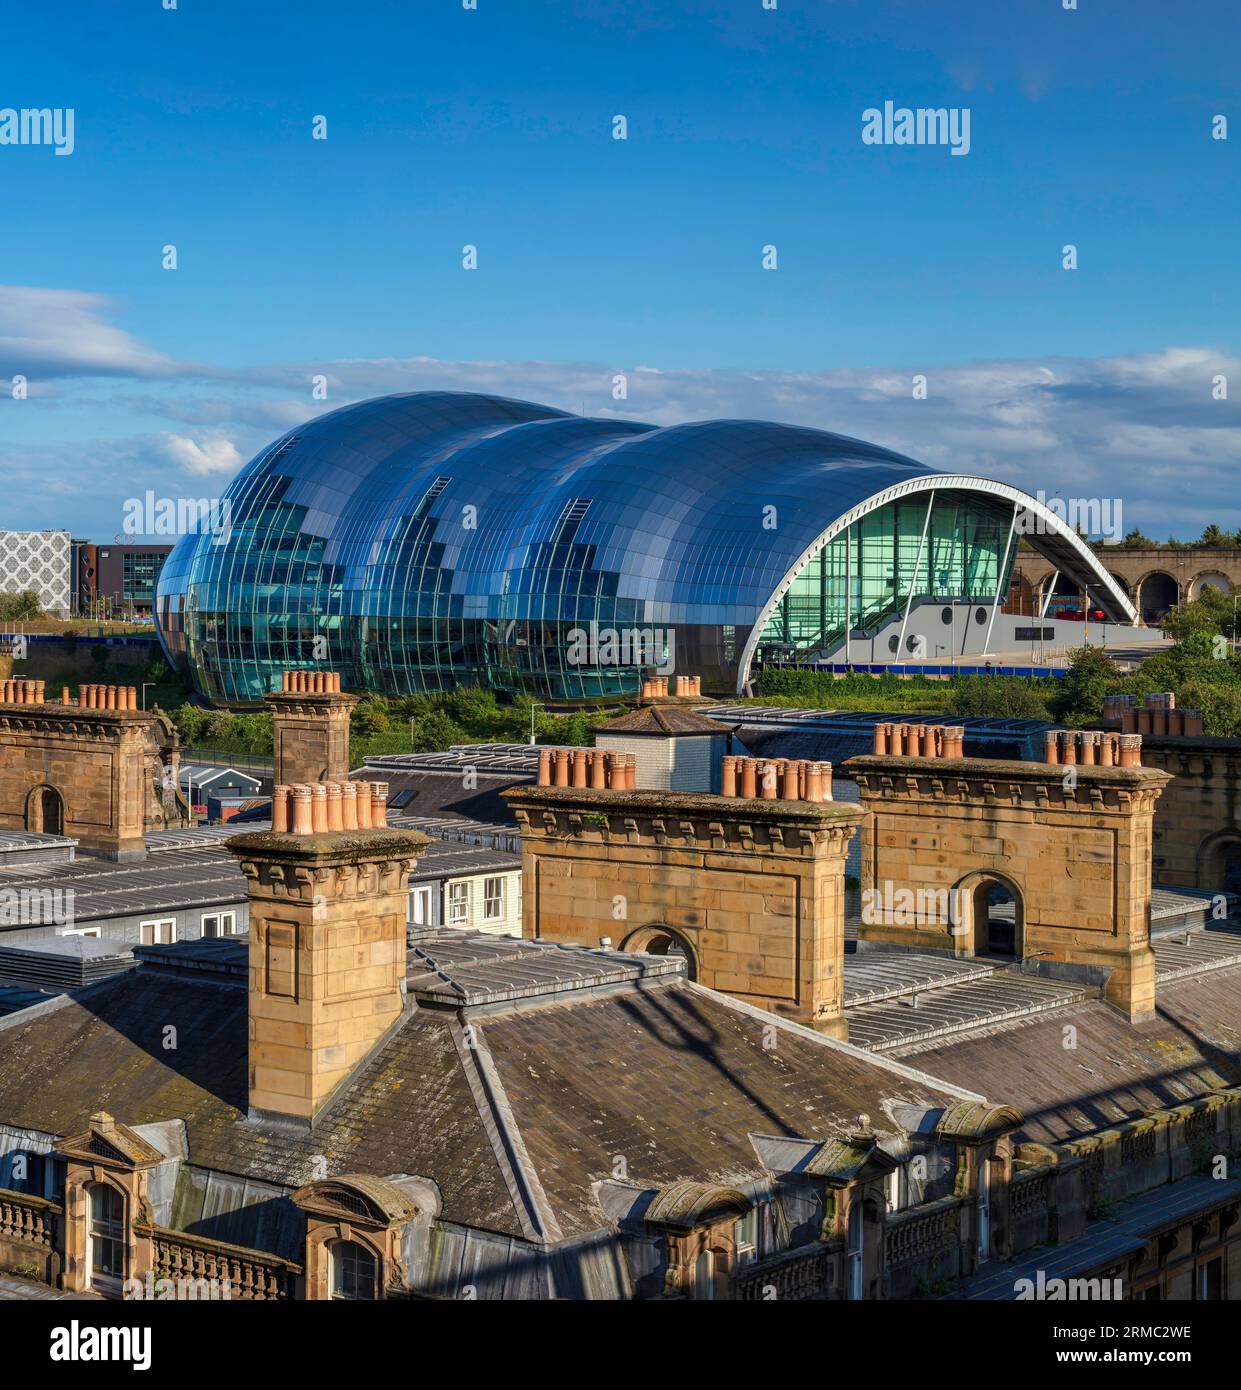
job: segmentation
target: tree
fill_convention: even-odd
[[[200,707],[188,703],[184,703],[172,712],[172,720],[183,742],[190,746],[202,741],[211,716],[210,712]]]
[[[1226,628],[1231,632],[1232,622],[1232,608],[1230,598],[1221,594],[1218,590],[1208,587],[1203,589],[1199,598],[1168,611],[1161,621],[1161,628],[1179,643],[1198,633],[1219,634]]]
[[[1126,534],[1121,543],[1122,547],[1135,548],[1158,548],[1158,543],[1148,537],[1136,527]]]
[[[1049,702],[1054,717],[1059,721],[1074,722],[1097,718],[1101,715],[1104,696],[1121,683],[1121,674],[1116,665],[1097,647],[1088,645],[1078,650],[1071,659],[1069,671],[1059,682]]]
[[[434,710],[415,722],[412,728],[411,749],[416,752],[445,751],[452,745],[468,742],[466,731],[456,724],[446,710],[441,708]]]
[[[494,692],[477,687],[463,687],[453,691],[445,697],[444,707],[452,719],[474,735],[485,737],[493,735],[502,718]]]
[[[1205,547],[1218,548],[1235,547],[1236,543],[1235,537],[1221,529],[1218,525],[1211,523],[1204,528],[1200,544]]]
[[[947,712],[957,716],[973,716],[1044,719],[1048,717],[1047,704],[1049,681],[1037,679],[1030,682],[1017,678],[969,675],[955,678]]]
[[[352,709],[350,721],[352,731],[355,735],[366,736],[387,731],[390,726],[390,718],[384,702],[378,698],[372,697],[361,702]]]
[[[37,592],[29,589],[18,592],[0,593],[0,621],[20,621],[37,619],[44,615]]]

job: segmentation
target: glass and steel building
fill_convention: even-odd
[[[284,668],[339,669],[348,689],[400,694],[474,685],[549,698],[589,698],[633,691],[651,669],[701,674],[706,689],[740,691],[756,658],[767,651],[813,655],[924,600],[1003,601],[1021,533],[1068,577],[1080,579],[1115,621],[1134,621],[1133,607],[1078,537],[1036,500],[1003,483],[939,472],[876,445],[812,429],[750,421],[711,421],[660,428],[627,420],[582,418],[533,404],[483,395],[425,392],[369,400],[320,416],[277,440],[244,467],[207,523],[178,543],[158,578],[157,623],[168,656],[215,702],[244,705],[279,687]]]

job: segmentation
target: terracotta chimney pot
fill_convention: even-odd
[[[342,805],[342,790],[339,782],[328,782],[326,786],[326,801],[327,831],[332,832],[343,830]]]
[[[784,800],[794,801],[799,799],[799,769],[795,762],[786,761],[781,769],[782,781],[782,796]]]
[[[1141,765],[1141,735],[1120,735],[1120,757],[1119,766],[1124,767],[1135,767]]]

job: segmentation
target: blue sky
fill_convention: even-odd
[[[124,499],[151,487],[167,495],[218,493],[241,462],[299,419],[362,396],[430,386],[497,390],[575,409],[669,422],[712,415],[763,415],[863,435],[934,464],[1076,495],[1123,495],[1127,523],[1191,536],[1208,521],[1241,527],[1238,307],[1241,303],[1241,34],[1232,0],[1082,0],[1068,12],[1059,0],[780,0],[772,11],[759,0],[503,0],[355,3],[122,0],[69,2],[9,14],[0,59],[0,107],[73,107],[75,151],[0,145],[0,385],[27,375],[28,400],[0,389],[0,468],[8,480],[0,527],[63,525],[100,540],[119,532]],[[971,151],[862,144],[862,111],[883,104],[970,108]],[[629,375],[629,400],[611,398],[614,373]],[[311,399],[311,376],[329,378],[327,403]],[[463,244],[478,246],[479,269],[461,269]],[[1060,268],[1065,243],[1078,246],[1079,269]],[[1210,138],[1217,114],[1230,120],[1228,141]],[[164,244],[177,245],[178,269],[161,268]],[[778,247],[779,269],[762,270],[765,244]],[[927,375],[927,400],[913,400],[909,381]],[[615,115],[628,118],[628,140],[611,138]],[[1211,399],[1220,374],[1234,399]],[[320,114],[329,138],[310,138]]]

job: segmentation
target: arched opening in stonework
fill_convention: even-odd
[[[48,785],[43,785],[32,790],[27,798],[25,819],[27,831],[58,835],[64,832],[64,811],[63,798],[58,790]]]
[[[1014,570],[1004,608],[1004,612],[1024,616],[1035,616],[1037,612],[1037,598],[1034,587],[1028,578],[1018,570]]]
[[[1241,832],[1228,831],[1209,836],[1201,846],[1198,858],[1198,888],[1212,892],[1231,892],[1241,895]]]
[[[1143,620],[1148,623],[1158,622],[1169,610],[1175,607],[1180,597],[1178,583],[1174,577],[1162,571],[1153,571],[1141,580],[1137,596],[1136,605]]]
[[[1208,571],[1193,577],[1188,587],[1190,599],[1197,599],[1201,597],[1204,589],[1213,589],[1224,594],[1232,593],[1233,586],[1228,577],[1219,572]]]
[[[972,954],[1022,959],[1024,918],[1021,892],[1015,883],[1003,875],[988,870],[969,875],[959,883],[954,891],[955,918],[958,925],[966,926]]]
[[[686,960],[688,977],[692,980],[698,979],[698,965],[694,950],[686,938],[672,928],[658,925],[640,928],[624,939],[620,948],[624,951],[663,956],[679,956]]]

